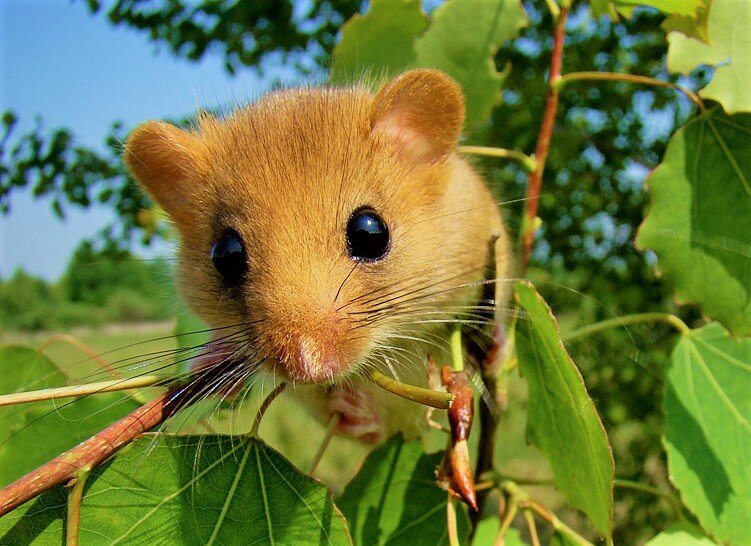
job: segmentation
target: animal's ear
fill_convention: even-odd
[[[164,122],[151,121],[143,124],[136,128],[127,140],[123,158],[125,163],[135,178],[171,217],[178,224],[190,223],[197,212],[195,206],[197,186],[201,183],[201,173],[204,169],[207,153],[205,146],[198,136]]]
[[[443,160],[455,150],[463,127],[465,114],[464,98],[460,87],[454,80],[441,71],[429,69],[414,69],[406,72],[394,78],[381,88],[374,99],[370,119],[372,131],[384,134],[407,159],[415,163],[433,163]]]

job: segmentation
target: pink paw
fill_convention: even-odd
[[[381,418],[373,405],[372,397],[366,391],[355,391],[345,388],[337,388],[330,393],[328,407],[330,414],[340,413],[340,419],[336,430],[342,434],[357,439],[362,442],[368,444],[376,443],[382,439],[384,434]]]

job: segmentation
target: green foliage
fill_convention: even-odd
[[[605,431],[580,374],[561,342],[559,330],[550,310],[530,283],[518,282],[514,286],[517,303],[526,316],[517,323],[516,338],[519,367],[529,389],[528,425],[527,434],[529,442],[538,447],[545,455],[553,471],[557,486],[566,496],[572,506],[586,512],[601,535],[610,536],[612,531],[614,462]]]
[[[751,231],[751,149],[748,136],[751,129],[751,115],[728,116],[718,109],[714,109],[694,119],[678,131],[671,140],[663,162],[646,180],[652,199],[652,208],[640,230],[638,244],[643,248],[653,249],[659,257],[658,267],[675,281],[677,296],[683,301],[699,303],[706,314],[721,321],[736,334],[751,335],[751,271],[749,267],[748,236]]]
[[[394,437],[383,446],[370,453],[357,476],[350,482],[342,495],[337,501],[347,519],[355,544],[362,545],[376,544],[426,546],[448,545],[448,538],[445,525],[447,494],[435,486],[435,470],[442,458],[441,453],[431,455],[425,454],[420,441],[405,442],[399,437]],[[459,516],[459,535],[465,542],[469,531],[465,511],[461,510]]]
[[[243,437],[207,436],[202,438],[165,436],[155,443],[150,437],[137,440],[110,463],[99,468],[88,478],[81,511],[86,523],[81,529],[80,539],[83,544],[138,544],[156,539],[173,544],[264,544],[297,545],[308,544],[343,545],[352,544],[343,517],[334,504],[330,492],[320,483],[300,473],[280,455],[258,440]],[[0,520],[0,543],[21,544],[39,540],[46,544],[60,544],[66,507],[54,490]],[[46,527],[39,529],[40,516],[46,520]]]
[[[680,490],[683,502],[694,512],[702,526],[722,542],[740,545],[751,545],[751,521],[747,516],[751,508],[751,477],[748,458],[751,449],[751,339],[736,341],[719,325],[711,324],[703,328],[684,333],[674,350],[668,372],[664,405],[667,422],[665,441],[670,474],[675,485]]]
[[[699,528],[687,522],[681,522],[672,526],[661,533],[648,542],[646,546],[714,546],[716,543],[704,535]]]
[[[747,21],[751,18],[751,4],[744,0],[713,0],[708,16],[709,34],[709,43],[703,43],[677,32],[669,34],[670,47],[668,51],[667,64],[670,71],[686,74],[700,65],[718,65],[711,82],[699,94],[704,98],[718,101],[728,114],[751,111],[751,100],[742,82],[747,82],[751,77],[751,35],[748,31]]]

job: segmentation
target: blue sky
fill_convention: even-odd
[[[172,57],[167,49],[150,43],[145,35],[133,30],[111,26],[103,13],[90,15],[83,0],[0,0],[0,110],[13,109],[21,120],[21,129],[32,127],[38,115],[46,128],[69,127],[79,144],[100,148],[112,121],[122,120],[127,128],[146,120],[161,117],[178,117],[194,112],[198,106],[209,107],[253,99],[269,86],[249,70],[230,77],[223,69],[221,55],[217,54],[197,64]],[[72,211],[64,223],[54,217],[47,201],[34,202],[26,193],[13,195],[10,216],[0,218],[0,278],[7,277],[18,265],[34,274],[53,280],[60,276],[73,249],[83,237],[90,236],[112,219],[111,212],[102,208],[84,211]],[[163,247],[149,252],[169,252]]]

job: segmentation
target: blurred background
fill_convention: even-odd
[[[174,347],[171,335],[180,306],[171,280],[173,241],[167,224],[124,171],[120,161],[121,144],[130,130],[145,120],[158,118],[187,124],[199,109],[226,111],[277,86],[325,81],[342,23],[369,4],[360,0],[282,0],[270,2],[179,0],[0,0],[0,342],[40,344],[55,333],[68,332],[100,353],[147,339],[163,338],[158,347]],[[668,287],[654,275],[654,258],[635,249],[633,240],[648,201],[642,180],[659,161],[670,134],[693,113],[690,102],[673,91],[618,83],[568,85],[563,91],[538,214],[543,220],[529,273],[566,330],[631,313],[667,309],[689,322],[699,317],[694,310],[673,305]],[[569,348],[605,421],[615,452],[617,477],[661,486],[667,482],[659,442],[661,377],[671,345],[668,327],[652,325],[603,332]],[[468,135],[467,142],[533,152],[543,108],[552,26],[544,1],[526,1],[529,26],[501,48],[495,60],[498,70],[509,69],[502,100],[488,123]],[[576,4],[568,23],[564,71],[591,70],[633,73],[669,80],[665,67],[666,43],[659,12],[639,8],[630,21],[593,20],[586,4]],[[511,403],[501,426],[498,458],[511,475],[547,475],[541,457],[524,445],[524,389],[511,386]],[[615,543],[639,543],[667,521],[671,508],[637,492],[618,490]],[[517,233],[526,174],[514,164],[486,160],[479,165],[492,184],[513,233]],[[323,471],[332,482],[343,483],[353,471],[363,451],[342,441]],[[300,449],[295,430],[309,426],[304,420],[269,434],[293,452]],[[55,362],[80,361],[74,346],[49,346]],[[696,89],[708,76],[699,71],[680,83]],[[429,13],[441,2],[429,1],[423,7]],[[567,519],[577,525],[577,514],[567,514]],[[555,493],[542,491],[557,503]]]

